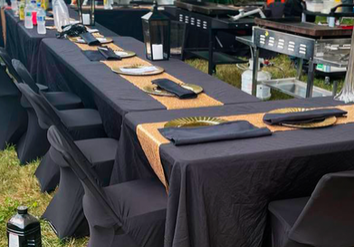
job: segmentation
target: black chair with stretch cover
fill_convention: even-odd
[[[274,201],[269,204],[272,232],[272,247],[308,247],[312,246],[331,247],[345,247],[354,246],[354,171],[345,171],[324,175],[317,185],[311,196],[311,197],[298,198],[285,200]]]
[[[75,109],[83,107],[81,99],[76,95],[72,93],[66,92],[43,92],[43,95],[47,98],[49,102],[59,110]],[[23,82],[30,86],[33,91],[37,93],[39,93],[40,89],[34,81],[31,75],[25,67],[19,60],[13,59],[12,62],[14,69],[22,80],[17,82]]]
[[[27,126],[27,114],[25,109],[21,106],[20,101],[21,94],[20,93],[14,84],[12,80],[6,72],[6,68],[0,65],[0,150],[5,149],[7,145],[16,145],[22,135],[26,132]]]
[[[8,70],[9,74],[10,77],[11,75],[11,79],[17,82],[21,82],[22,81],[20,77],[14,69],[12,65],[12,62],[10,57],[4,48],[0,47],[0,56],[4,62]],[[48,89],[48,87],[44,85],[36,83],[36,84],[41,91],[47,91]]]
[[[60,239],[73,236],[81,236],[88,235],[88,225],[83,213],[82,204],[82,197],[84,193],[82,186],[70,169],[66,169],[66,163],[55,149],[51,147],[49,153],[51,159],[56,166],[60,167],[60,179],[59,188],[42,217],[50,222]],[[116,140],[108,138],[97,138],[75,141],[75,143],[86,158],[92,163],[92,167],[98,174],[104,185],[108,185],[110,181],[111,172],[116,155],[118,143]],[[57,111],[51,107],[45,98],[37,94],[26,84],[19,84],[18,86],[23,95],[28,99],[37,113],[39,124],[43,129],[47,129],[52,125],[60,126],[71,134],[65,123],[60,116],[61,111]]]
[[[67,164],[67,169],[71,169],[82,183],[85,191],[83,202],[84,211],[90,227],[90,238],[88,247],[93,247],[102,246],[103,242],[105,247],[163,247],[164,243],[164,235],[166,218],[167,196],[164,186],[157,180],[136,180],[111,186],[102,187],[98,176],[90,163],[81,152],[64,129],[53,126],[48,130],[48,139],[53,147],[62,155]]]
[[[25,164],[29,162],[45,155],[49,148],[49,144],[46,137],[46,129],[42,129],[38,124],[38,121],[36,113],[32,107],[32,105],[27,102],[26,98],[22,98],[21,100],[23,108],[26,108],[28,116],[28,123],[27,132],[23,135],[16,148],[19,159],[21,164]],[[79,139],[91,138],[105,136],[102,124],[102,121],[98,112],[92,109],[67,109],[59,111],[61,119],[66,125],[75,135]],[[21,62],[17,60],[13,60],[12,62],[15,70],[20,76],[23,81],[32,89],[34,86],[30,86],[33,82],[31,76]],[[60,104],[56,103],[52,104],[54,102],[59,102],[48,96],[53,94],[49,93],[43,93],[45,97],[53,106],[57,108]],[[48,163],[47,160],[45,157],[44,162]],[[55,95],[65,95],[60,93]],[[40,92],[37,89],[35,93]],[[60,97],[54,97],[59,100]]]

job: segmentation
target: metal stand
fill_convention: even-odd
[[[216,65],[223,64],[230,64],[247,63],[248,61],[240,59],[234,56],[230,55],[234,50],[230,48],[229,49],[222,47],[221,43],[218,39],[218,32],[224,32],[236,35],[241,31],[250,33],[251,29],[254,24],[254,20],[249,18],[242,19],[238,21],[233,21],[228,18],[209,16],[177,8],[176,13],[177,20],[186,24],[186,29],[185,45],[182,54],[183,60],[189,54],[194,57],[197,57],[208,61],[208,74],[212,75],[215,71]],[[196,34],[201,32],[208,33],[208,47],[200,48],[191,48],[187,47],[188,33]]]
[[[254,54],[253,59],[253,63],[252,80],[252,95],[255,96],[257,95],[257,87],[258,83],[257,79],[258,75],[258,71],[259,55],[259,49],[255,48],[253,54]]]
[[[346,66],[347,63],[343,61],[334,61],[332,56],[330,61],[327,57],[316,57],[316,48],[329,40],[319,40],[318,40],[291,34],[258,27],[255,27],[253,33],[253,37],[237,37],[236,40],[252,47],[254,51],[253,56],[253,62],[252,95],[256,95],[257,87],[257,83],[261,83],[272,88],[294,97],[301,98],[328,96],[333,95],[330,91],[314,86],[314,79],[316,64],[320,63],[328,65],[334,65],[340,67]],[[299,62],[297,70],[297,74],[295,78],[290,78],[276,79],[267,81],[257,82],[258,69],[259,49],[264,49],[298,58]],[[309,61],[309,65],[307,77],[307,83],[300,81],[301,77],[304,59]],[[344,44],[348,42],[348,39],[339,39],[330,41],[338,42],[334,44]]]

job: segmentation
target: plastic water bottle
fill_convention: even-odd
[[[28,213],[28,208],[23,206],[17,207],[18,213],[10,219],[7,224],[8,246],[25,247],[31,246],[34,247],[42,247],[41,238],[41,232],[40,223],[38,219]]]
[[[54,23],[58,31],[61,32],[62,30],[62,26],[65,26],[71,23],[70,22],[69,14],[67,6],[63,0],[53,0],[52,4],[53,6]]]
[[[37,9],[36,0],[32,0],[31,2],[32,8],[32,22],[35,27],[37,24]]]
[[[46,34],[45,19],[46,15],[45,11],[41,8],[40,7],[37,13],[37,30],[38,34]]]
[[[25,28],[29,29],[33,29],[32,15],[32,11],[33,9],[31,4],[26,4],[25,11]]]
[[[11,0],[11,6],[13,13],[14,11],[14,16],[17,17],[18,17],[18,4],[17,0]]]
[[[4,7],[6,2],[5,0],[0,0],[0,7]]]
[[[25,7],[25,3],[21,1],[19,4],[19,17],[21,21],[24,21],[25,19],[25,13],[24,11]]]

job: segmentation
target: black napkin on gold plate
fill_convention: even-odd
[[[210,142],[230,140],[251,138],[267,136],[271,135],[273,133],[267,128],[258,128],[251,124],[247,121],[232,121],[230,122],[222,123],[217,125],[191,128],[180,128],[174,127],[159,129],[160,133],[166,138],[170,140],[176,146],[192,144],[196,144]]]
[[[160,88],[175,95],[181,99],[187,99],[196,98],[197,96],[197,94],[190,90],[184,88],[180,85],[168,79],[155,79],[157,80],[153,80],[152,83],[157,85]]]
[[[343,116],[348,113],[347,112],[339,109],[333,108],[329,108],[331,109],[319,109],[304,111],[284,113],[268,113],[264,115],[263,120],[266,123],[272,125],[280,125],[284,123],[290,124],[305,123],[319,122],[329,117],[336,116],[334,117],[339,117]]]
[[[100,45],[101,44],[91,33],[87,32],[85,33],[80,34],[80,36],[86,43],[87,44],[90,46]]]
[[[88,50],[86,51],[82,51],[83,54],[91,61],[97,61],[114,60],[121,60],[121,57],[115,54],[113,50],[112,50],[109,48],[107,49],[111,50],[114,54],[115,55],[109,54],[111,53],[106,54],[106,56],[103,55],[103,52],[100,51],[100,47],[99,46],[97,51],[92,51]]]
[[[97,47],[98,51],[105,59],[106,60],[121,60],[121,57],[115,54],[115,53],[111,48],[107,47]]]

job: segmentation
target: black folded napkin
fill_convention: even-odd
[[[99,47],[97,48],[99,53],[107,60],[121,60],[121,57],[115,54],[115,53],[111,48],[107,47]]]
[[[294,112],[281,114],[277,113],[268,113],[264,115],[263,120],[266,123],[272,125],[280,125],[283,123],[293,124],[298,123],[308,123],[321,121],[325,119],[326,118],[334,116],[339,117],[344,115],[348,113],[347,112],[339,109],[333,108],[329,109],[322,109],[312,110],[300,112]]]
[[[82,51],[83,54],[91,61],[101,61],[105,60],[105,59],[99,51],[93,51],[87,50],[89,51]]]
[[[254,126],[247,121],[232,121],[213,126],[209,126],[192,128],[167,128],[159,129],[160,133],[172,142],[177,146],[182,145],[194,144],[210,142],[227,140],[242,139],[260,137],[264,136],[268,136],[272,134],[270,130],[266,128],[259,128]]]
[[[85,33],[80,34],[80,36],[89,46],[100,45],[100,43],[91,33],[87,32]]]
[[[196,94],[192,91],[184,88],[180,85],[168,79],[155,79],[157,80],[153,80],[152,83],[157,85],[162,89],[166,90],[166,91],[171,93],[177,96],[181,99],[187,99],[196,98],[197,96],[197,94]]]

